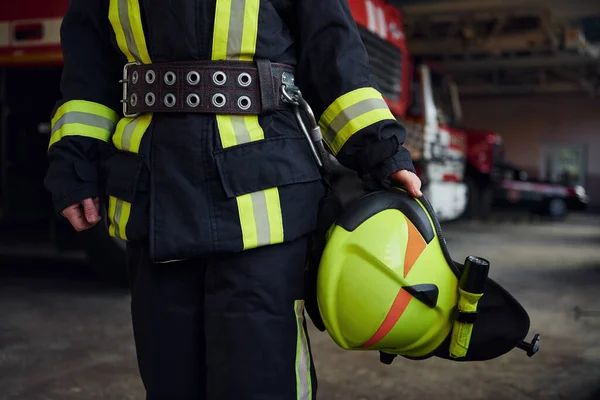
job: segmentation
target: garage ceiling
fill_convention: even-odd
[[[592,95],[600,95],[600,0],[392,0],[405,14],[407,41],[413,55],[438,62],[454,76],[463,95],[501,95],[586,93]]]

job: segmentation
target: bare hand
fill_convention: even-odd
[[[82,231],[90,228],[97,224],[100,220],[99,211],[99,198],[97,197],[93,199],[89,198],[68,207],[61,212],[61,213],[70,223],[77,232]]]
[[[395,172],[392,176],[392,179],[405,186],[410,195],[417,198],[422,196],[421,187],[421,181],[417,175],[412,172],[408,170],[403,170]]]

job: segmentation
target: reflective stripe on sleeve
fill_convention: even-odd
[[[312,400],[311,362],[307,334],[304,328],[304,300],[296,300],[294,305],[297,324],[297,337],[296,360],[296,372],[297,400]]]
[[[125,56],[128,62],[137,62],[141,64],[147,64],[152,63],[148,50],[143,29],[139,0],[110,0],[109,7],[109,20],[114,31],[119,49]],[[120,150],[135,153],[139,153],[143,137],[150,125],[153,117],[152,113],[147,113],[134,118],[121,118],[117,124],[112,139],[114,146]],[[110,235],[123,240],[127,240],[126,229],[130,216],[132,206],[129,202],[110,196],[108,214]]]
[[[249,61],[253,60],[257,41],[260,0],[217,0],[214,25],[212,55],[212,60],[240,60]],[[244,250],[283,242],[284,236],[282,217],[278,187],[236,197]],[[222,146],[226,148],[264,139],[264,132],[258,121],[258,116],[252,115],[217,115],[216,119]]]
[[[105,142],[108,141],[115,128],[116,121],[118,120],[118,114],[111,109],[101,104],[82,100],[71,100],[60,106],[55,113],[51,121],[51,136],[48,148],[65,136],[82,136],[97,139]]]
[[[345,94],[334,101],[325,111],[320,119],[319,124],[324,134],[325,140],[333,151],[334,155],[338,153],[351,136],[359,131],[375,123],[385,120],[395,120],[394,117],[382,96],[378,91],[372,88],[361,88]]]

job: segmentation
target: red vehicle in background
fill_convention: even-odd
[[[409,52],[405,38],[402,13],[397,8],[383,0],[349,0],[350,7],[358,26],[364,44],[369,55],[370,63],[374,79],[395,117],[403,123],[407,131],[407,139],[404,146],[410,150],[419,175],[423,182],[423,191],[434,207],[441,221],[457,219],[464,213],[467,202],[467,189],[464,179],[466,160],[467,141],[466,133],[457,126],[460,119],[460,108],[456,86],[439,67],[412,58]]]
[[[21,1],[0,3],[0,230],[3,244],[19,243],[42,244],[52,243],[53,248],[60,251],[84,249],[91,257],[92,264],[103,274],[122,279],[124,272],[124,243],[110,237],[104,226],[99,225],[95,228],[77,235],[64,218],[57,218],[52,210],[50,194],[44,189],[43,180],[48,166],[46,154],[51,131],[50,120],[55,103],[61,96],[59,88],[62,68],[62,54],[60,46],[60,27],[62,18],[69,4],[69,0],[19,0]]]

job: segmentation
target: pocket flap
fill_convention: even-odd
[[[147,174],[142,173],[143,165],[143,158],[138,154],[122,151],[118,151],[105,161],[104,166],[106,176],[105,189],[107,195],[115,197],[130,203],[132,203],[136,192],[148,190],[148,181]]]
[[[280,138],[271,138],[244,144],[216,151],[214,155],[224,189],[228,198],[234,197],[274,187],[278,187],[291,184],[315,181],[321,178],[319,169],[307,143],[303,137],[284,137]]]

